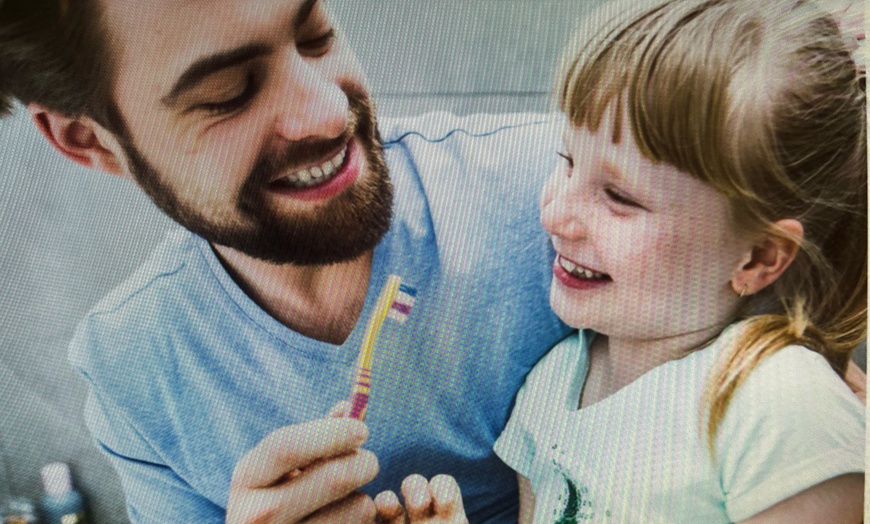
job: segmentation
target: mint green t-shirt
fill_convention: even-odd
[[[589,367],[588,349],[594,333],[584,330],[559,343],[536,365],[520,391],[508,425],[495,444],[495,451],[507,464],[531,481],[536,501],[535,522],[645,522],[727,523],[744,520],[791,496],[825,480],[847,473],[864,471],[864,407],[820,355],[798,345],[787,347],[761,362],[735,394],[720,428],[712,457],[706,439],[706,415],[702,401],[710,369],[723,348],[739,331],[739,324],[731,327],[712,345],[687,357],[658,366],[606,399],[578,411],[579,396]]]

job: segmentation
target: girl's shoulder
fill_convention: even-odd
[[[864,406],[820,354],[800,346],[788,346],[767,357],[752,370],[746,380],[736,391],[716,436],[714,453],[729,514],[735,521],[745,518],[775,503],[823,481],[843,474],[864,471]]]
[[[762,360],[750,373],[744,384],[740,387],[735,395],[733,403],[751,403],[765,398],[772,402],[766,403],[775,405],[778,411],[789,407],[805,411],[812,405],[820,403],[841,402],[860,409],[861,403],[821,354],[802,346],[794,345],[785,347]]]

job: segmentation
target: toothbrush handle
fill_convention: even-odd
[[[360,420],[364,420],[367,405],[369,398],[369,394],[371,383],[371,371],[367,368],[361,368],[359,371],[353,394],[351,400],[352,405],[349,417]]]

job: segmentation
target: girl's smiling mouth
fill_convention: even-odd
[[[567,287],[575,289],[589,289],[593,287],[598,287],[606,284],[612,282],[612,278],[608,275],[578,264],[558,254],[554,264],[554,274],[557,280]]]

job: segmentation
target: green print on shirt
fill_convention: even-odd
[[[579,491],[572,481],[563,474],[563,478],[567,484],[568,492],[567,500],[561,516],[554,524],[576,524],[579,511],[581,507],[581,496]]]
[[[589,492],[588,488],[580,488],[569,478],[563,473],[561,473],[566,486],[566,500],[561,517],[554,521],[554,524],[575,524],[592,520],[596,517],[596,513],[594,509],[592,500],[584,499],[584,496],[588,496]],[[611,517],[611,512],[607,510],[603,513],[607,518]],[[562,495],[558,500],[562,500]]]

